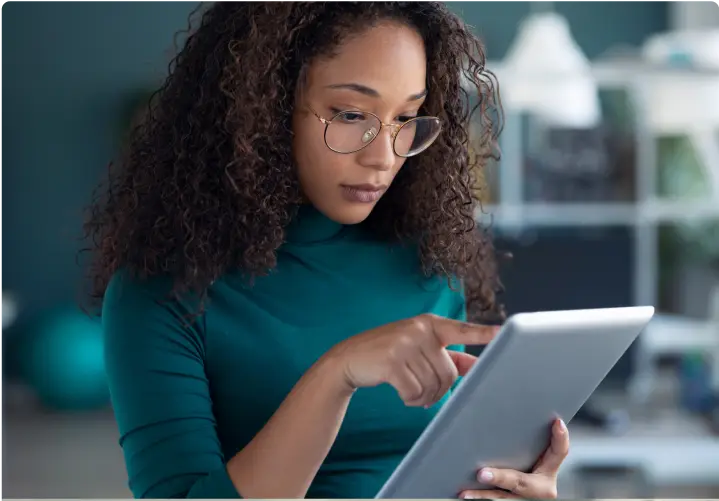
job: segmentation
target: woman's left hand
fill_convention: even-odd
[[[569,440],[568,431],[563,421],[557,419],[552,428],[552,437],[550,445],[545,451],[530,474],[513,470],[490,468],[483,468],[478,473],[479,481],[486,485],[496,486],[497,490],[471,490],[460,493],[460,498],[471,499],[491,499],[510,498],[533,499],[555,499],[557,495],[557,478],[560,467],[569,452]]]

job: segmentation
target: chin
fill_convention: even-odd
[[[334,207],[332,211],[328,211],[328,216],[335,221],[341,224],[348,225],[352,225],[362,223],[370,215],[376,204],[362,204],[348,203],[344,202],[341,206]]]

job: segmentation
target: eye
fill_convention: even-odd
[[[334,108],[330,108],[334,116],[333,121],[337,121],[343,123],[351,124],[356,123],[360,123],[367,120],[367,114],[357,111],[345,111]]]
[[[404,123],[414,118],[418,118],[417,117],[416,113],[415,115],[402,115],[397,117],[397,121],[400,123]]]

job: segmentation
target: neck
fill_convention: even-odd
[[[334,221],[315,208],[311,203],[306,203],[300,206],[295,217],[287,228],[286,237],[287,243],[296,243],[301,244],[318,243],[328,241],[341,234],[346,227],[342,224]]]

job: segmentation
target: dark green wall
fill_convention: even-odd
[[[119,123],[125,100],[137,90],[155,83],[166,68],[174,32],[186,26],[186,17],[195,4],[182,2],[80,2],[14,3],[4,3],[2,21],[3,81],[3,202],[3,289],[17,292],[27,314],[75,298],[81,275],[75,261],[83,209],[115,150]],[[558,2],[555,7],[569,18],[575,37],[591,57],[618,43],[638,44],[649,34],[667,27],[667,4],[655,2],[570,3]],[[501,58],[512,39],[517,22],[531,9],[528,2],[453,3],[453,8],[463,13],[485,39],[492,59]]]
[[[81,273],[75,261],[83,209],[95,184],[102,176],[116,146],[120,118],[126,98],[139,88],[153,84],[167,66],[174,32],[186,25],[187,15],[196,4],[175,2],[78,2],[4,3],[2,20],[3,80],[3,289],[17,292],[27,314],[60,301],[76,300]]]

